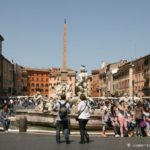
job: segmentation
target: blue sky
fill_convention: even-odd
[[[60,67],[62,62],[63,38],[64,17],[67,21],[68,30],[67,37],[68,63],[68,67],[78,70],[82,64],[87,66],[89,73],[93,69],[99,68],[102,61],[113,62],[123,59],[129,60],[138,58],[145,55],[150,54],[150,0],[0,0],[0,34],[4,37],[5,41],[3,43],[3,55],[7,58],[21,65],[36,68],[41,68]]]

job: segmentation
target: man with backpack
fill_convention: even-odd
[[[70,105],[68,101],[66,101],[66,96],[67,95],[63,94],[62,93],[61,98],[56,104],[55,106],[54,104],[53,110],[57,110],[58,113],[56,119],[56,141],[58,144],[62,142],[61,141],[60,138],[61,140],[60,133],[61,129],[63,129],[63,131],[65,138],[66,144],[70,144],[69,137],[69,120],[68,115],[70,112]]]

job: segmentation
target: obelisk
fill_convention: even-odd
[[[62,64],[62,68],[65,70],[67,67],[67,29],[66,18],[64,21],[64,28],[63,41],[63,57],[62,62],[63,60]]]
[[[67,83],[68,72],[67,71],[67,28],[66,19],[64,19],[64,27],[63,42],[63,53],[62,62],[61,77],[61,81],[65,83]]]

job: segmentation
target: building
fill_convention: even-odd
[[[99,73],[99,69],[94,69],[96,70],[92,70],[92,75],[91,76],[92,80],[91,87],[92,88],[91,95],[93,97],[97,97],[101,96],[101,91],[100,82]]]
[[[113,75],[118,71],[120,66],[121,66],[127,62],[126,60],[120,60],[120,61],[113,63],[108,64],[104,63],[103,62],[102,66],[99,71],[99,84],[101,95],[102,96],[112,96],[116,95],[116,89],[114,88],[114,84],[116,84],[116,82],[114,80]]]
[[[150,55],[147,55],[145,56],[132,61],[125,64],[120,67],[119,68],[118,72],[113,75],[114,81],[114,89],[117,94],[118,92],[120,96],[121,95],[127,94],[130,96],[140,96],[138,97],[146,96],[150,96]]]
[[[150,96],[150,55],[148,55],[144,57],[144,86],[142,90],[145,95],[146,96]]]
[[[27,84],[28,82],[27,73],[24,67],[22,69],[22,89],[21,93],[23,93],[20,95],[27,95]]]
[[[132,64],[133,68],[133,88],[132,86],[133,90],[133,95],[140,96],[144,96],[144,94],[142,90],[143,90],[144,86],[145,79],[144,78],[144,60],[146,59],[142,58],[140,58],[135,60],[132,62],[133,66]]]
[[[4,40],[4,39],[0,34],[0,95],[2,95],[2,90],[3,92],[2,87],[3,80],[2,77],[2,62],[3,58],[2,53],[2,43]]]
[[[115,95],[119,96],[123,96],[125,93],[131,95],[132,95],[132,90],[130,94],[129,87],[129,79],[130,81],[129,76],[129,71],[131,67],[131,63],[129,62],[125,64],[124,65],[119,67],[119,69],[113,76],[113,82],[114,80],[113,86]]]
[[[26,71],[27,77],[27,94],[28,96],[32,96],[36,94],[36,93],[38,90],[41,94],[42,95],[46,97],[47,97],[49,92],[48,90],[49,90],[48,86],[49,82],[49,69],[41,69],[29,68],[25,68],[24,71],[24,76]]]
[[[13,64],[6,58],[2,55],[2,43],[4,40],[4,39],[0,34],[0,96],[9,96],[13,94],[13,89],[14,87],[13,82],[14,84],[13,77]]]
[[[18,64],[15,63],[13,64],[14,68],[14,95],[27,95],[27,74],[25,70],[24,72],[24,67],[18,65]]]

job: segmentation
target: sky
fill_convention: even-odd
[[[102,61],[109,63],[117,62],[122,59],[131,60],[150,54],[150,0],[0,0],[0,34],[4,37],[2,54],[8,59],[13,61],[21,66],[35,68],[41,68],[62,67],[63,36],[64,26],[64,20],[66,17],[67,25],[67,63],[68,67],[79,71],[81,65],[85,65],[89,73],[91,70],[100,68]]]

